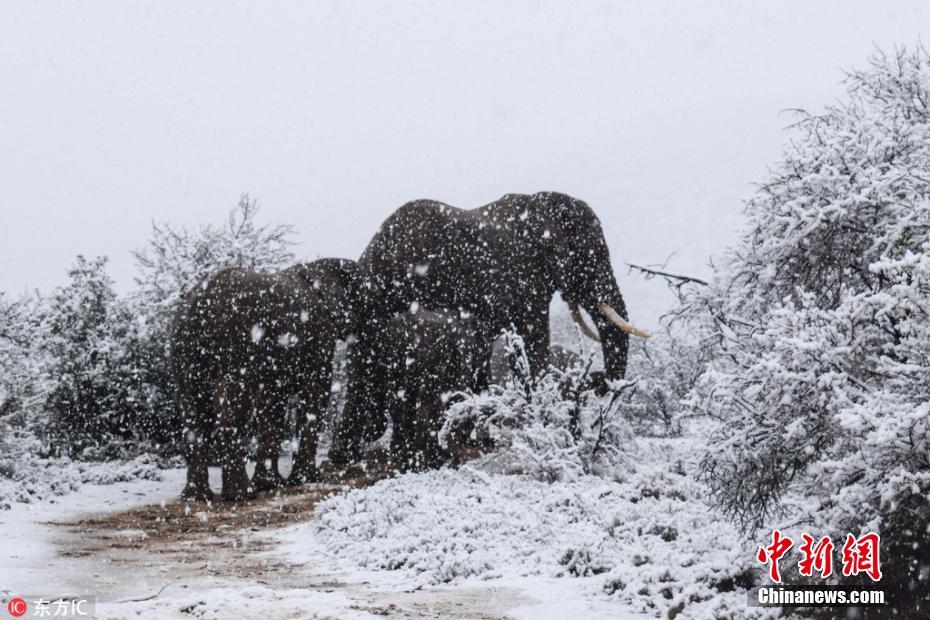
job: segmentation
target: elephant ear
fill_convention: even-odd
[[[544,219],[560,228],[563,235],[570,236],[588,231],[598,224],[598,220],[592,209],[584,201],[559,192],[541,192],[533,195],[539,210],[543,215]]]
[[[339,329],[340,337],[344,338],[355,331],[358,319],[359,297],[361,289],[357,263],[349,259],[325,258],[298,265],[295,268],[302,280],[311,286],[319,296],[326,313]]]
[[[341,302],[340,308],[346,322],[350,325],[349,330],[354,329],[358,319],[357,315],[361,306],[360,300],[361,294],[361,281],[357,261],[345,259],[334,259],[333,271],[341,291],[338,296]]]
[[[355,331],[360,319],[359,312],[362,305],[360,301],[361,289],[358,265],[355,261],[347,259],[324,259],[316,262],[325,262],[324,267],[333,279],[336,289],[330,292],[328,305],[331,309],[334,322],[341,326],[341,336],[344,338]]]

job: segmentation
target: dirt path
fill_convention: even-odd
[[[126,607],[126,616],[139,617],[140,609],[130,612],[136,602],[150,607],[162,600],[166,607],[151,617],[222,617],[209,597],[194,597],[189,604],[169,597],[169,593],[190,595],[220,589],[262,587],[267,606],[275,609],[295,591],[342,595],[346,601],[331,612],[333,617],[361,617],[384,616],[395,618],[504,618],[506,610],[529,600],[516,589],[508,587],[387,589],[350,574],[320,572],[317,567],[281,559],[274,552],[279,543],[275,532],[281,528],[311,519],[316,502],[343,489],[371,484],[389,474],[374,463],[363,469],[325,473],[325,482],[260,494],[257,499],[239,504],[173,501],[145,505],[125,510],[87,514],[74,519],[47,522],[54,530],[63,569],[76,572],[76,583],[86,583],[98,600]],[[293,611],[265,617],[320,617],[319,610],[306,610],[306,615],[295,616]],[[123,617],[121,611],[107,613],[102,617]]]

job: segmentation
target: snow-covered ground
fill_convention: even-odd
[[[3,549],[0,553],[0,590],[31,596],[92,595],[98,598],[96,613],[103,618],[339,617],[600,618],[745,616],[745,593],[734,585],[751,565],[752,553],[743,548],[734,530],[705,506],[687,472],[691,440],[647,440],[644,458],[624,481],[611,481],[592,477],[570,482],[545,483],[517,476],[493,474],[471,467],[392,477],[368,486],[357,477],[348,491],[336,484],[314,485],[265,496],[236,508],[225,504],[186,506],[176,501],[185,474],[182,469],[164,470],[161,479],[85,485],[70,494],[0,510]]]

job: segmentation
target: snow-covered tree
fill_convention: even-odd
[[[42,338],[42,299],[36,295],[25,295],[17,299],[9,299],[5,293],[0,292],[0,478],[12,478],[17,472],[23,451],[41,451],[36,437],[44,432],[46,418],[43,408],[48,389],[45,357],[41,347]]]
[[[48,302],[47,335],[43,346],[51,359],[49,375],[51,384],[45,407],[52,417],[50,429],[51,449],[53,453],[93,457],[110,456],[120,440],[133,435],[134,411],[129,393],[131,370],[126,364],[125,345],[129,319],[127,309],[117,298],[112,281],[105,271],[108,258],[100,257],[88,260],[79,255],[69,272],[70,282],[53,293]]]
[[[243,267],[265,271],[278,268],[293,262],[292,241],[293,228],[286,225],[258,225],[256,219],[259,209],[256,201],[243,193],[237,206],[230,212],[224,226],[206,225],[195,230],[173,227],[168,224],[153,224],[152,235],[147,246],[134,252],[139,272],[136,281],[143,302],[171,309],[190,286],[220,268],[231,266]]]
[[[794,515],[822,533],[838,536],[872,530],[882,533],[886,580],[912,590],[910,601],[930,596],[925,573],[930,557],[925,537],[930,520],[930,137],[930,56],[922,49],[873,56],[869,67],[847,75],[847,99],[816,114],[801,113],[794,138],[767,180],[747,203],[748,231],[728,255],[710,287],[691,289],[685,297],[687,314],[717,336],[722,352],[690,397],[689,406],[722,422],[703,461],[703,472],[719,504],[746,526],[759,527],[781,517],[785,493],[803,494],[815,503],[808,515]]]
[[[38,407],[44,399],[45,386],[42,382],[42,357],[40,352],[42,303],[37,295],[28,295],[10,301],[4,292],[0,292],[0,419],[15,415],[22,416]],[[24,425],[26,421],[20,418],[18,426]]]
[[[144,426],[139,430],[162,451],[172,452],[178,446],[177,437],[180,427],[174,402],[174,387],[169,371],[167,346],[170,324],[179,301],[189,288],[220,268],[234,266],[266,271],[280,268],[294,262],[291,239],[292,227],[284,225],[260,225],[255,221],[259,210],[256,202],[245,193],[222,226],[208,225],[193,229],[172,227],[168,224],[153,224],[152,235],[147,246],[134,252],[138,270],[136,281],[138,288],[127,300],[132,321],[127,353],[135,373],[134,396]]]

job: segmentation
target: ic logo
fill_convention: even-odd
[[[22,617],[27,611],[27,604],[25,600],[21,598],[14,598],[9,601],[7,608],[12,617]]]

